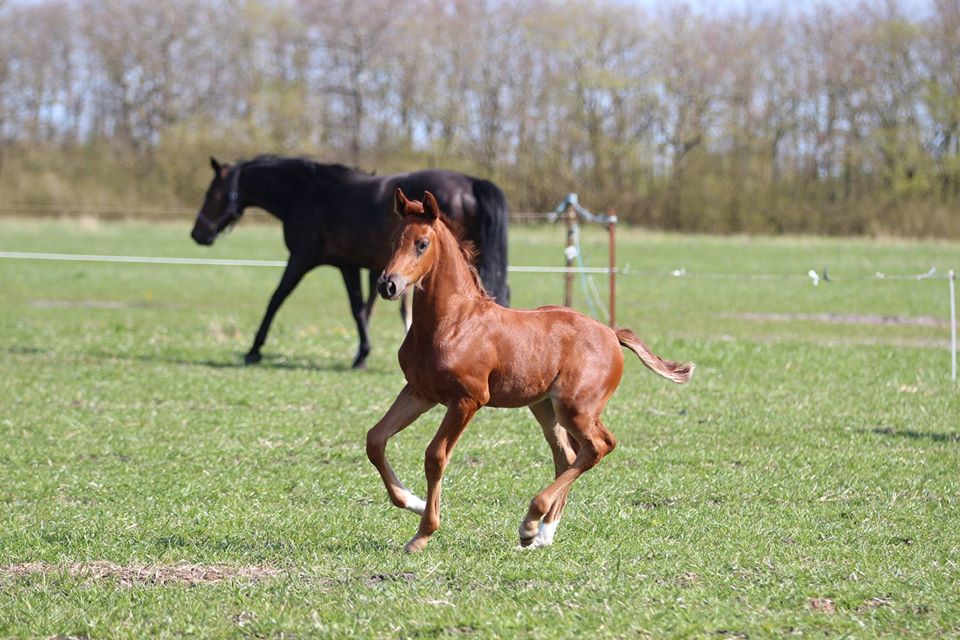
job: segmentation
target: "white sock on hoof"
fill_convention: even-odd
[[[559,521],[555,521],[551,523],[541,522],[539,525],[538,531],[532,542],[526,546],[521,545],[520,549],[535,549],[552,545],[553,540]]]
[[[544,547],[551,545],[558,525],[559,521],[555,521],[551,523],[541,522],[538,533],[531,546],[535,548]]]
[[[408,491],[406,491],[404,508],[419,515],[423,515],[426,505],[425,501]]]

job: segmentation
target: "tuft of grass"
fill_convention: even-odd
[[[258,367],[240,364],[280,272],[266,269],[0,261],[0,472],[0,636],[157,637],[185,636],[548,637],[773,637],[791,634],[870,637],[930,637],[960,635],[957,388],[949,382],[948,327],[935,324],[843,323],[811,320],[797,313],[947,318],[946,285],[941,279],[909,282],[854,279],[875,273],[919,273],[960,263],[956,244],[670,236],[621,229],[618,254],[634,273],[656,271],[799,274],[827,265],[837,279],[815,288],[804,280],[752,281],[621,276],[617,317],[665,357],[694,360],[699,367],[691,385],[676,388],[654,377],[632,358],[604,417],[621,446],[577,482],[553,548],[521,552],[514,536],[528,501],[552,476],[551,456],[531,416],[523,410],[482,410],[457,447],[444,484],[443,525],[424,554],[409,557],[399,550],[416,528],[416,517],[392,507],[364,451],[364,436],[404,384],[394,355],[403,333],[395,306],[378,301],[368,371],[348,369],[357,341],[339,275],[327,267],[309,275],[280,312]],[[284,256],[278,228],[244,226],[209,250],[193,247],[182,226],[2,221],[0,250],[275,258]],[[422,453],[443,413],[435,409],[393,440],[387,452],[405,483],[423,492]],[[564,231],[551,228],[514,229],[510,257],[514,264],[561,263]],[[510,278],[517,306],[557,303],[562,295],[562,279],[516,274]],[[222,571],[222,581],[129,579],[146,566],[162,576],[197,567]],[[604,235],[587,230],[582,241],[588,261],[603,265]],[[251,580],[251,567],[270,574]]]

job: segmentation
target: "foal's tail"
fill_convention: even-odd
[[[633,333],[629,328],[616,329],[616,335],[621,345],[625,346],[635,353],[646,367],[661,376],[676,383],[681,384],[687,383],[690,379],[696,366],[692,363],[680,363],[664,360],[652,352],[642,340]]]

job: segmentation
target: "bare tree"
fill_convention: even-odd
[[[152,193],[172,202],[192,200],[203,185],[196,168],[207,154],[310,153],[371,168],[398,169],[440,164],[492,177],[504,186],[515,210],[551,208],[562,193],[573,190],[602,207],[615,205],[624,218],[669,228],[723,231],[960,232],[952,207],[960,203],[960,12],[956,0],[930,0],[923,20],[905,9],[907,0],[862,0],[854,6],[818,4],[810,8],[699,12],[664,0],[648,17],[638,5],[611,0],[411,0],[400,4],[383,0],[38,0],[4,5],[0,0],[0,154],[4,159],[3,198],[56,197],[21,193],[12,170],[30,174],[48,160],[79,180],[94,181],[86,163],[96,163],[102,199]],[[32,164],[7,151],[11,144],[30,152]]]

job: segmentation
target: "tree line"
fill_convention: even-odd
[[[262,153],[301,154],[383,173],[432,166],[458,169],[492,179],[503,187],[515,211],[545,211],[573,190],[589,208],[616,210],[625,221],[680,231],[960,236],[960,1],[934,0],[921,5],[882,0],[839,6],[702,12],[671,1],[650,8],[627,2],[567,0],[41,0],[0,2],[0,203],[52,203],[197,205],[209,176],[208,155],[230,160]]]

